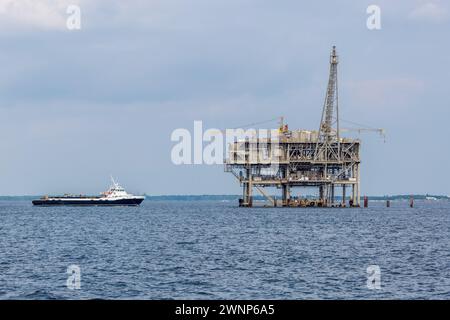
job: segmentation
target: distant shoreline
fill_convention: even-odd
[[[236,201],[242,196],[240,195],[145,195],[146,200],[153,201]],[[411,196],[416,200],[425,200],[428,198],[440,200],[449,200],[450,197],[444,195],[417,194],[413,195],[396,195],[374,196],[368,196],[368,200],[409,200]],[[40,198],[40,195],[33,196],[27,195],[21,196],[0,196],[0,200],[27,200],[31,201],[33,199]],[[263,196],[254,196],[254,200],[264,200]],[[337,200],[342,198],[336,197]],[[312,196],[306,196],[309,197],[314,197]]]

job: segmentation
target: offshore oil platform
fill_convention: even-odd
[[[276,135],[270,135],[265,137],[247,136],[243,139],[235,139],[228,147],[228,157],[225,161],[225,171],[233,174],[239,181],[243,189],[243,196],[239,201],[239,206],[246,207],[253,207],[253,189],[258,190],[272,206],[293,207],[360,207],[360,139],[344,138],[340,136],[341,132],[350,130],[339,129],[338,83],[338,56],[334,45],[330,57],[330,67],[328,84],[319,129],[314,131],[302,130],[290,130],[281,117],[279,128]],[[302,188],[306,190],[313,188],[319,193],[316,197],[300,196],[292,196],[291,192],[295,188]],[[275,198],[267,192],[264,188],[272,188],[281,189],[281,200]],[[374,130],[383,134],[382,129],[357,129],[358,131],[367,130]],[[338,191],[342,192],[338,198]]]

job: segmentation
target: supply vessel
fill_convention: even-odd
[[[122,186],[120,186],[111,176],[112,184],[109,189],[98,196],[90,196],[66,194],[62,196],[50,196],[46,195],[41,198],[32,201],[33,205],[40,206],[139,206],[145,198],[144,196],[140,196],[127,193]]]

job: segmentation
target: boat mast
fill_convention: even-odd
[[[114,187],[117,187],[118,185],[114,179],[112,175],[110,175],[112,183],[113,188]]]

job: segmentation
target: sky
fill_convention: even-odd
[[[339,56],[339,104],[341,119],[387,130],[386,142],[374,133],[362,133],[362,194],[375,195],[420,193],[449,194],[450,173],[445,169],[450,160],[449,137],[450,101],[448,77],[450,73],[450,2],[435,0],[323,1],[213,0],[0,0],[0,195],[32,195],[62,193],[98,193],[108,186],[111,173],[130,191],[154,195],[169,194],[239,194],[241,190],[234,177],[224,171],[221,165],[174,165],[171,160],[171,133],[178,128],[193,130],[194,120],[202,120],[204,128],[232,128],[277,117],[283,114],[290,128],[318,130],[328,77],[329,55],[332,46],[336,44]],[[367,29],[367,6],[377,4],[381,11],[381,30]],[[68,5],[78,5],[81,11],[81,29],[69,30],[66,25]]]

